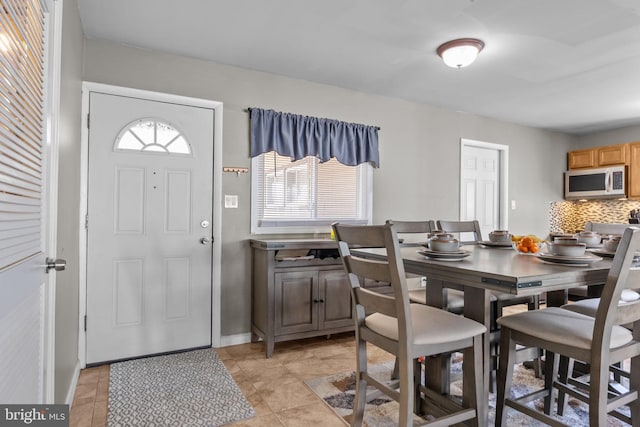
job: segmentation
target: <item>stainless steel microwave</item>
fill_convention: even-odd
[[[564,192],[566,200],[585,199],[626,198],[627,179],[625,166],[612,166],[614,167],[572,170],[565,172],[564,179]]]

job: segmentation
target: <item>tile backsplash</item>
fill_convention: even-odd
[[[629,212],[633,209],[640,210],[640,201],[618,200],[590,200],[585,202],[575,201],[562,201],[550,203],[550,231],[572,233],[584,229],[585,223],[590,221],[604,223],[628,223]]]

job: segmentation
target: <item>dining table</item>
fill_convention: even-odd
[[[521,254],[509,246],[505,247],[476,244],[462,246],[460,251],[465,251],[465,256],[452,259],[436,259],[425,255],[430,252],[421,245],[400,245],[405,272],[427,277],[426,300],[428,305],[442,308],[446,307],[446,294],[449,287],[464,290],[464,316],[482,323],[491,331],[491,293],[499,292],[520,296],[539,295],[546,292],[546,306],[560,306],[568,302],[568,289],[583,286],[596,289],[605,283],[611,264],[611,258],[593,256],[587,262],[566,264],[545,260],[537,254]],[[449,359],[445,357],[429,359],[427,366],[427,386],[444,395],[449,392]],[[491,333],[484,333],[483,344],[483,401],[488,402],[491,367]],[[386,260],[386,249],[354,249],[353,254],[371,259]],[[489,406],[483,405],[478,411],[479,419],[487,421]],[[463,364],[463,369],[473,369],[473,364]],[[463,391],[468,391],[463,383]]]

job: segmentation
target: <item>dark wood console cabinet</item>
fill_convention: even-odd
[[[337,242],[327,239],[253,239],[250,241],[252,254],[252,341],[256,342],[260,337],[266,342],[266,355],[269,359],[273,353],[275,343],[285,341],[354,330],[354,324],[349,284],[340,259],[332,257],[289,260],[279,260],[277,255],[280,250],[298,249],[302,251],[337,250]]]

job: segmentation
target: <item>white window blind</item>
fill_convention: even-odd
[[[253,224],[254,232],[274,232],[273,228],[295,228],[295,231],[314,231],[313,228],[327,232],[331,223],[335,221],[367,224],[370,220],[370,165],[366,163],[358,166],[346,166],[333,159],[321,164],[316,157],[307,157],[297,161],[279,155],[274,152],[268,152],[254,158],[254,175],[252,196],[254,200]]]
[[[44,109],[44,42],[45,20],[43,9],[39,0],[1,0],[0,19],[0,270],[40,252],[41,244],[41,223]]]

